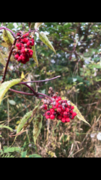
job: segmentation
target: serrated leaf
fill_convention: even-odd
[[[38,61],[35,48],[35,43],[34,46],[32,48],[33,52],[33,56],[32,56],[38,67]]]
[[[0,125],[0,128],[5,128],[11,130],[9,131],[13,131],[13,129],[8,126],[2,125]]]
[[[3,39],[8,45],[12,45],[14,41],[14,38],[10,32],[4,29],[3,32]]]
[[[40,27],[42,23],[35,23],[35,27],[34,25],[35,29],[36,29]]]
[[[7,91],[11,88],[9,87],[15,86],[13,85],[17,84],[21,82],[21,79],[15,79],[8,81],[4,82],[1,84],[0,85],[0,104],[2,100]]]
[[[22,128],[23,128],[25,124],[32,114],[33,111],[30,111],[26,113],[22,119],[21,119],[19,124],[17,128],[17,133],[19,133]]]
[[[4,66],[6,66],[6,62],[4,58],[3,59],[3,55],[0,51],[0,63]]]
[[[43,43],[49,47],[49,48],[55,52],[56,55],[56,52],[53,46],[46,35],[42,32],[40,32],[39,35],[39,37]]]
[[[42,126],[42,115],[38,115],[35,119],[34,117],[33,126],[34,124],[33,135],[34,142],[36,145],[36,141],[40,133]]]

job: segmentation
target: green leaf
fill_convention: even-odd
[[[34,124],[33,135],[34,142],[36,145],[36,141],[40,133],[42,126],[42,115],[38,115],[35,119],[34,117],[33,124]]]
[[[22,129],[26,122],[30,117],[31,116],[33,111],[29,111],[29,112],[25,114],[23,118],[21,119],[19,124],[17,128],[17,133],[19,133],[21,129]]]
[[[35,43],[34,46],[32,48],[33,52],[33,56],[32,56],[38,67],[38,61],[35,48]]]
[[[56,52],[54,48],[46,35],[42,32],[40,32],[39,35],[39,37],[43,43],[49,47],[49,48],[55,52],[56,55]]]
[[[42,157],[40,155],[36,154],[31,154],[33,155],[29,155],[29,157]]]
[[[4,153],[15,152],[15,151],[18,152],[20,151],[20,148],[18,147],[8,147],[6,148],[5,146],[4,151]]]
[[[21,151],[21,157],[26,157],[27,151],[23,151],[22,153]]]
[[[5,128],[11,130],[9,131],[13,131],[13,129],[8,126],[2,125],[0,125],[0,128]]]
[[[4,29],[3,32],[3,39],[7,44],[11,46],[13,43],[14,42],[14,38],[10,32]]]
[[[21,79],[12,79],[14,80],[7,81],[1,84],[0,85],[0,104],[2,100],[7,91],[11,88],[9,87],[15,86],[13,85],[17,84],[21,82]]]

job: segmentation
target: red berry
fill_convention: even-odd
[[[65,122],[65,118],[62,118],[61,120],[64,124]]]
[[[64,118],[65,117],[67,117],[67,115],[68,115],[66,111],[63,113]]]
[[[21,53],[25,53],[25,48],[23,47],[22,46]]]
[[[27,34],[23,34],[23,37],[25,37],[29,36],[29,33],[25,33]]]
[[[50,115],[50,111],[48,111],[47,110],[46,115]]]
[[[30,42],[28,40],[27,45],[28,46],[30,46]]]
[[[64,109],[67,111],[65,112],[69,112],[69,108]]]
[[[74,106],[71,106],[71,109],[74,109]]]
[[[47,115],[46,114],[45,118],[48,119],[51,117]]]
[[[70,122],[70,118],[66,118],[65,120],[66,122]]]
[[[52,107],[50,110],[51,113],[55,111],[54,110]]]
[[[43,109],[47,110],[47,105],[45,103],[43,106]]]
[[[57,120],[61,120],[62,118],[62,116],[60,114],[57,118],[59,119]]]
[[[19,55],[17,54],[15,54],[14,58],[15,56],[15,59],[18,59]]]
[[[74,117],[78,114],[75,112],[73,112],[72,115]]]
[[[56,117],[54,115],[50,115],[50,119],[54,119]]]
[[[63,110],[61,108],[57,108],[57,112],[61,112]]]

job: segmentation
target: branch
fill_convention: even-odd
[[[13,49],[16,42],[16,39],[15,39],[10,51],[6,65],[5,69],[1,83],[3,83],[7,72],[7,68],[9,63],[12,52]]]
[[[14,37],[15,39],[15,33],[11,30],[5,27],[0,27],[0,30],[3,29],[10,31]]]
[[[56,79],[57,78],[62,77],[60,75],[49,79],[43,80],[30,81],[23,82],[24,85],[26,83],[30,83],[37,82],[35,83],[40,82],[45,82]],[[22,82],[20,83],[18,84],[22,84]]]

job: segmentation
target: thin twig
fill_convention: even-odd
[[[35,83],[40,82],[45,82],[56,79],[57,78],[62,77],[60,75],[49,79],[44,80],[40,80],[30,81],[23,82],[24,83],[22,84],[26,83],[30,83],[37,82]],[[22,82],[20,83],[19,84],[23,83]]]

